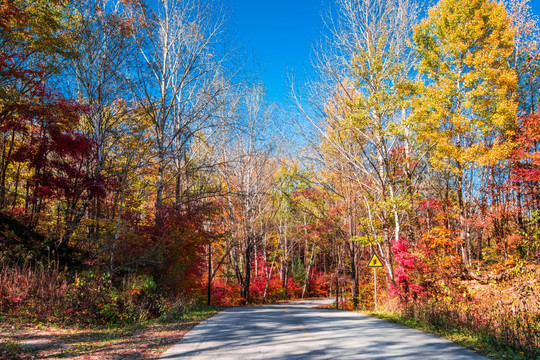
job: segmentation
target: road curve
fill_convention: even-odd
[[[324,309],[314,309],[315,306],[331,302],[327,300],[308,300],[267,306],[230,308],[201,323],[193,329],[179,342],[162,355],[159,359],[195,359],[199,360],[220,359],[292,359],[297,360],[326,359],[410,359],[420,360],[443,359],[462,360],[466,359],[479,360],[486,358],[437,336],[357,313]]]

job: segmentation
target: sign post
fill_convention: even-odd
[[[373,254],[367,265],[368,268],[373,268],[374,274],[374,293],[375,311],[377,311],[377,284],[376,269],[379,267],[383,267],[381,260],[379,258],[376,253],[373,253]]]
[[[375,311],[377,311],[377,285],[376,268],[373,268],[374,278],[374,295]]]

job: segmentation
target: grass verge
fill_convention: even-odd
[[[479,333],[474,333],[465,329],[447,328],[431,324],[399,314],[378,311],[380,312],[367,312],[368,315],[381,319],[389,321],[443,337],[455,343],[468,348],[478,353],[495,360],[540,360],[540,358],[533,354],[528,354],[504,343],[499,339],[487,334]]]
[[[0,323],[0,359],[58,359],[62,358],[79,359],[155,359],[168,348],[180,340],[192,328],[200,322],[219,312],[223,308],[200,306],[173,315],[169,315],[156,320],[148,321],[127,326],[101,327],[62,327],[49,324],[39,324],[4,322]]]

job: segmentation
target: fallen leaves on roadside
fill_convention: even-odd
[[[112,360],[123,359],[127,360],[144,359],[155,359],[169,347],[181,340],[184,335],[197,323],[196,321],[164,324],[156,323],[135,328],[113,329],[83,329],[67,328],[25,326],[16,328],[8,327],[0,327],[0,359],[57,359],[69,357],[71,359],[80,360],[107,359]]]

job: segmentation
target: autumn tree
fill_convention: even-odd
[[[80,127],[81,131],[93,139],[96,145],[88,170],[95,178],[123,184],[123,178],[119,174],[125,175],[126,171],[119,171],[119,164],[116,160],[123,157],[116,152],[118,143],[123,141],[119,138],[132,136],[126,130],[131,128],[126,122],[135,116],[130,116],[133,96],[130,92],[131,86],[129,68],[133,63],[131,54],[136,50],[133,39],[136,29],[136,22],[131,15],[128,8],[119,1],[101,1],[87,0],[73,5],[73,10],[79,14],[79,22],[74,34],[77,56],[69,62],[65,71],[64,83],[67,91],[88,107],[88,113],[83,117]],[[97,196],[88,207],[92,224],[88,224],[88,237],[100,240],[105,214],[103,200]],[[101,185],[105,186],[105,181],[101,181]],[[110,190],[103,188],[102,192]]]
[[[362,238],[371,240],[362,245],[372,245],[385,260],[386,272],[389,281],[393,281],[391,243],[400,237],[412,193],[408,191],[419,182],[417,160],[418,147],[413,140],[411,128],[404,123],[409,107],[407,100],[400,88],[410,77],[414,62],[414,57],[407,40],[411,34],[417,17],[417,4],[413,1],[383,1],[375,0],[361,1],[343,0],[338,2],[337,11],[329,19],[329,41],[321,44],[316,56],[316,65],[319,72],[319,80],[310,86],[315,104],[315,110],[303,112],[314,127],[317,141],[314,151],[316,157],[332,176],[333,187],[340,195],[348,212],[346,216],[347,237],[352,240]],[[353,275],[353,296],[357,306],[359,253],[361,248],[359,241],[352,241],[349,245],[351,271]],[[303,103],[298,100],[296,104],[304,111]]]
[[[77,131],[79,117],[86,109],[78,103],[68,99],[54,87],[51,78],[60,72],[60,62],[71,59],[76,56],[72,41],[72,29],[63,24],[76,22],[69,10],[69,3],[59,2],[38,2],[16,1],[2,4],[2,31],[0,39],[2,47],[0,83],[2,87],[0,98],[0,107],[2,143],[1,168],[2,178],[0,199],[4,209],[9,205],[12,211],[16,210],[28,217],[33,226],[40,224],[40,216],[44,210],[52,211],[53,205],[49,200],[57,200],[56,209],[72,209],[70,204],[83,203],[96,194],[93,179],[85,170],[86,161],[93,146],[92,141]],[[57,221],[54,232],[58,240],[57,245],[65,244],[72,233],[75,225],[85,213],[70,211],[69,216],[65,216],[63,222]],[[11,192],[12,200],[8,205],[5,201],[7,192]],[[41,224],[51,232],[51,222]],[[12,181],[8,184],[8,174]]]
[[[430,162],[437,171],[449,171],[456,192],[463,265],[470,264],[471,250],[467,221],[468,216],[467,203],[472,201],[472,190],[474,178],[481,167],[495,164],[509,155],[513,145],[510,139],[515,127],[516,103],[512,92],[516,89],[516,74],[508,62],[514,48],[514,31],[511,26],[504,6],[490,0],[477,0],[465,2],[456,0],[443,0],[429,10],[429,16],[415,30],[414,41],[420,60],[418,71],[423,77],[423,81],[417,85],[418,97],[413,117],[416,123],[419,139],[432,147]]]
[[[51,75],[51,71],[56,69],[56,60],[74,55],[66,35],[61,26],[61,22],[65,15],[65,8],[56,3],[17,1],[3,3],[0,7],[1,21],[0,45],[3,53],[0,57],[1,72],[0,77],[0,114],[2,118],[1,128],[2,140],[2,157],[0,163],[1,180],[0,185],[0,203],[4,205],[7,188],[6,177],[13,164],[15,148],[22,141],[20,131],[25,120],[14,107],[30,109],[32,103],[31,98],[36,99],[40,96],[46,96],[43,90],[44,83]],[[36,93],[41,88],[41,94]]]

